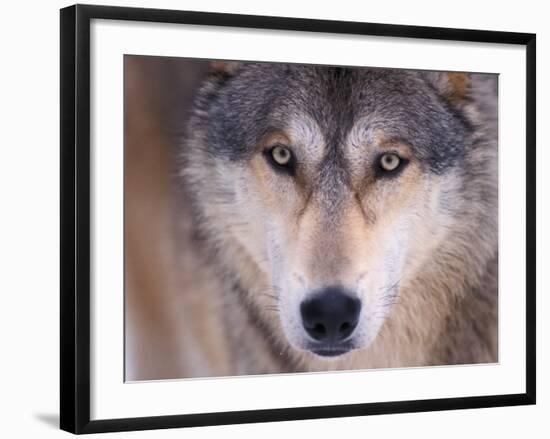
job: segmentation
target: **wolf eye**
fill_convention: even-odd
[[[392,152],[388,152],[383,154],[379,156],[377,166],[377,173],[382,177],[392,177],[397,176],[408,162],[408,160],[401,157],[397,154]]]
[[[397,154],[393,153],[384,153],[380,158],[380,165],[383,170],[389,172],[395,171],[401,164],[401,159]]]
[[[291,151],[287,148],[283,146],[278,145],[271,149],[271,157],[278,165],[282,166],[286,166],[290,163],[292,156]]]
[[[263,151],[267,161],[271,166],[275,172],[276,172],[293,176],[295,173],[296,164],[296,160],[290,148],[283,145],[276,145],[271,148]]]

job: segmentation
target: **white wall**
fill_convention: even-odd
[[[70,3],[58,1],[26,1],[3,4],[0,46],[0,106],[2,113],[0,129],[0,375],[0,429],[5,437],[51,437],[64,435],[56,427],[58,408],[58,251],[59,172],[58,155],[58,39],[58,9]],[[408,0],[373,2],[346,0],[320,2],[288,0],[257,2],[243,0],[131,1],[105,1],[105,4],[289,16],[452,27],[477,28],[537,33],[538,43],[538,258],[538,341],[539,363],[537,406],[295,422],[119,434],[115,436],[166,437],[211,438],[228,435],[238,435],[243,438],[304,435],[327,438],[356,434],[365,437],[455,438],[474,437],[547,437],[550,432],[550,396],[550,382],[543,370],[548,367],[548,343],[550,326],[542,318],[550,309],[542,293],[550,288],[550,276],[543,271],[550,261],[550,233],[541,226],[550,222],[550,207],[547,194],[550,187],[550,172],[543,176],[544,164],[550,162],[550,153],[542,148],[550,132],[543,122],[548,119],[550,90],[543,77],[550,75],[549,60],[550,30],[543,1],[528,0],[509,3],[462,0],[454,2]]]

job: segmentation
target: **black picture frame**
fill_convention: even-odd
[[[60,428],[76,434],[151,429],[338,417],[535,404],[536,396],[535,270],[536,246],[535,226],[536,110],[536,38],[535,34],[335,21],[135,8],[77,5],[60,10],[60,71],[61,109],[60,113],[61,149],[61,215],[60,362]],[[117,419],[90,420],[90,133],[90,22],[94,19],[121,20],[299,31],[476,42],[522,45],[526,47],[526,144],[527,148],[526,269],[526,392],[515,394],[390,402],[194,414]]]

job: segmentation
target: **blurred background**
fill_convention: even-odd
[[[227,373],[228,357],[224,346],[217,344],[222,337],[216,337],[217,322],[209,322],[207,306],[218,306],[215,297],[205,300],[215,286],[213,276],[196,274],[205,272],[204,268],[196,269],[203,259],[190,231],[184,191],[177,190],[176,156],[183,130],[188,118],[193,96],[209,69],[209,62],[176,58],[136,56],[126,55],[124,60],[125,210],[125,375],[126,381],[222,375]]]

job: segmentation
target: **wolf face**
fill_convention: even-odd
[[[469,76],[389,70],[265,64],[230,65],[213,73],[197,97],[189,131],[189,140],[183,149],[182,175],[194,194],[198,223],[224,268],[229,289],[239,290],[244,304],[260,317],[270,338],[281,348],[322,359],[339,358],[353,350],[367,348],[376,338],[397,301],[435,250],[448,240],[466,203],[463,193],[466,158],[472,146],[473,129],[462,108],[467,92]]]

